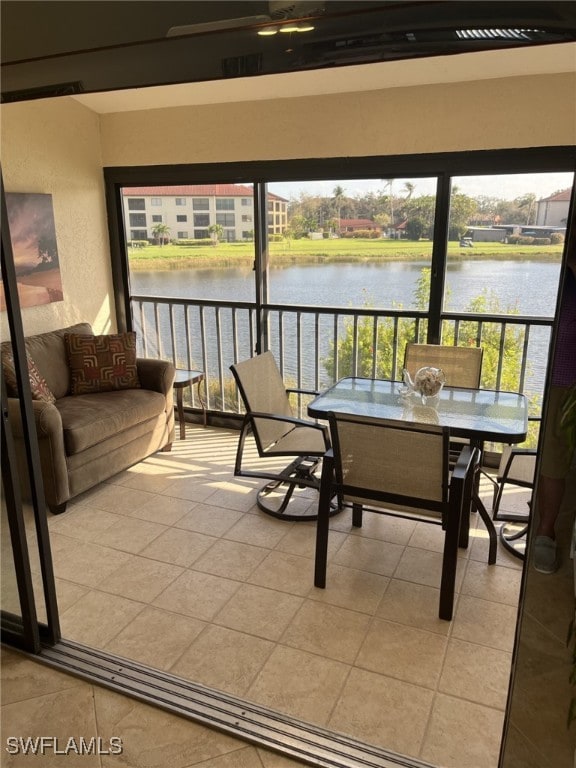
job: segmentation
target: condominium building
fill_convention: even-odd
[[[159,225],[164,225],[162,237],[173,240],[204,239],[210,237],[210,226],[219,224],[224,230],[219,239],[229,242],[252,240],[254,230],[254,212],[253,189],[251,185],[229,184],[204,184],[154,187],[135,187],[122,189],[126,240],[130,241],[159,239],[153,230]],[[286,230],[288,201],[268,192],[268,234],[281,234]]]

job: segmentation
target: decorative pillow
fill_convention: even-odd
[[[65,334],[65,341],[71,374],[71,394],[75,395],[134,388],[140,388],[136,364],[136,332],[126,333],[96,336],[73,334]]]
[[[27,362],[32,399],[49,403],[54,403],[56,399],[36,365],[32,358],[27,353]],[[9,351],[2,355],[2,367],[8,394],[13,397],[19,396],[13,351]]]

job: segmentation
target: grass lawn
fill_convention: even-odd
[[[272,265],[283,265],[295,263],[344,262],[387,260],[430,260],[433,242],[425,240],[417,241],[372,239],[340,239],[316,241],[304,239],[270,243],[270,257]],[[254,244],[250,242],[221,243],[216,246],[149,245],[139,249],[129,248],[129,262],[132,269],[150,270],[155,269],[172,269],[201,267],[208,268],[251,265],[254,259]],[[460,248],[458,242],[449,242],[448,255],[450,259],[549,260],[560,260],[564,245],[536,246],[522,246],[497,243],[478,243],[472,248]]]

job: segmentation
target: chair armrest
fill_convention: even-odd
[[[261,419],[265,419],[273,421],[278,421],[311,428],[318,429],[324,432],[327,432],[327,427],[320,425],[315,422],[294,417],[273,414],[262,412],[256,412],[252,411],[245,415],[245,421],[252,421],[256,418]]]
[[[307,394],[316,396],[321,393],[317,390],[313,390],[297,388],[286,388],[286,393],[291,394],[289,393],[302,394]]]
[[[478,448],[472,448],[469,444],[462,447],[455,466],[452,472],[452,478],[456,480],[465,480],[478,468],[480,461],[480,452]]]
[[[61,435],[63,430],[61,416],[54,404],[36,400],[32,400],[32,404],[33,412],[38,438],[49,437],[57,435]],[[14,438],[24,439],[24,433],[21,415],[20,400],[17,398],[7,398],[8,410],[8,415]]]
[[[141,388],[159,392],[167,397],[172,391],[175,374],[175,367],[170,361],[148,358],[137,358],[137,367]]]

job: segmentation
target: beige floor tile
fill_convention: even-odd
[[[143,611],[106,645],[106,649],[113,653],[167,671],[191,644],[206,626],[204,622],[185,616],[174,614],[148,605]]]
[[[92,591],[60,616],[62,633],[65,638],[77,641],[98,648],[102,648],[137,616],[145,607],[143,603],[136,602],[125,598],[96,591]]]
[[[215,615],[222,608],[241,586],[239,582],[230,580],[204,573],[193,571],[186,571],[178,578],[154,600],[154,605],[169,611],[197,618],[206,621],[211,621]]]
[[[258,749],[258,753],[262,763],[262,768],[296,768],[305,765],[305,763],[290,757],[288,757],[262,749]]]
[[[315,600],[373,615],[377,608],[389,582],[389,578],[376,574],[351,568],[347,568],[329,563],[327,568],[326,587],[322,588],[313,587],[308,594],[308,599]]]
[[[114,524],[123,519],[121,516],[83,504],[74,506],[61,515],[49,515],[48,522],[50,534],[58,533],[76,539],[99,542],[101,535]]]
[[[448,645],[444,666],[438,689],[444,693],[495,708],[504,709],[510,680],[511,654],[505,651],[500,651],[451,638]]]
[[[470,560],[478,561],[488,565],[489,543],[489,537],[484,527],[480,526],[471,533],[469,547],[469,556]],[[521,560],[511,554],[498,542],[496,554],[497,554],[496,563],[497,565],[506,567],[521,571],[523,564]]]
[[[446,649],[446,638],[437,634],[379,619],[374,619],[356,660],[355,666],[428,688],[435,688],[439,680]]]
[[[124,517],[111,526],[100,535],[98,543],[104,546],[135,554],[138,553],[154,540],[163,532],[167,530],[167,526],[162,525],[155,523],[129,517]]]
[[[516,607],[487,601],[465,595],[461,595],[457,605],[453,621],[452,636],[457,639],[473,642],[506,651],[511,651],[513,646],[517,611]]]
[[[2,684],[0,689],[2,706],[18,702],[23,702],[34,697],[46,695],[85,685],[80,679],[60,672],[46,665],[33,661],[28,657],[3,645],[1,649],[1,673]],[[9,733],[5,728],[3,723],[3,729],[5,733]]]
[[[150,559],[143,556],[133,556],[129,562],[122,566],[101,582],[98,589],[145,603],[150,603],[177,578],[182,574],[183,569],[178,566]]]
[[[246,584],[241,586],[230,600],[214,618],[214,623],[271,640],[278,640],[302,604],[303,598],[261,587]]]
[[[141,506],[131,511],[131,517],[171,526],[175,524],[187,515],[189,511],[193,508],[195,503],[186,499],[174,498],[165,495],[155,494],[150,500]]]
[[[176,527],[198,532],[217,537],[223,536],[235,523],[243,517],[243,513],[238,511],[229,510],[207,504],[198,503],[183,517],[177,522]]]
[[[162,494],[174,481],[174,474],[169,466],[164,466],[160,467],[152,463],[154,459],[152,458],[145,462],[142,462],[124,473],[121,484],[128,488],[133,488],[155,494]]]
[[[415,527],[409,541],[409,546],[412,547],[442,553],[444,548],[445,535],[440,525],[431,524],[431,523],[418,522]],[[466,553],[466,550],[460,550],[458,554]]]
[[[286,534],[294,524],[288,521],[284,521],[277,519],[258,510],[258,514],[248,515],[242,516],[237,523],[227,530],[223,537],[230,540],[251,544],[271,549],[275,547]]]
[[[365,742],[404,754],[417,756],[423,740],[434,694],[429,690],[404,682],[363,670],[353,669],[340,696],[337,705],[327,725],[333,730],[350,735]]]
[[[245,512],[251,509],[256,503],[256,497],[257,493],[256,489],[247,486],[239,482],[232,482],[228,483],[219,483],[217,484],[226,487],[218,487],[210,498],[210,503],[214,505],[229,509]]]
[[[94,703],[100,736],[108,738],[112,735],[121,735],[123,742],[123,755],[111,756],[102,758],[102,768],[186,768],[245,747],[245,743],[224,734],[123,696],[102,688],[94,687]]]
[[[171,672],[186,678],[238,696],[244,695],[274,648],[274,643],[267,640],[219,626],[209,626],[190,646],[172,668]]]
[[[293,594],[305,596],[309,593],[313,585],[313,574],[314,564],[311,559],[275,550],[269,553],[247,580],[250,583]]]
[[[392,576],[404,551],[404,547],[397,544],[367,538],[355,535],[349,535],[333,557],[333,562],[340,565],[359,569],[386,576]]]
[[[216,489],[210,483],[206,481],[206,477],[190,477],[181,477],[176,479],[162,491],[162,495],[188,500],[194,502],[203,502],[212,497]]]
[[[194,764],[195,768],[262,768],[263,764],[260,758],[259,751],[254,747],[246,746],[224,755],[213,758]]]
[[[133,510],[138,508],[150,500],[153,494],[140,490],[107,483],[103,483],[78,497],[79,501],[93,507],[117,514],[129,515]]]
[[[93,543],[82,542],[55,534],[51,539],[55,575],[59,578],[81,585],[92,587],[96,587],[108,576],[132,558],[131,554]]]
[[[501,711],[464,701],[461,699],[439,694],[434,703],[430,723],[420,755],[421,759],[449,768],[496,768],[497,764],[504,715]]]
[[[276,546],[277,550],[304,557],[313,558],[315,554],[316,534],[316,524],[313,522],[299,522],[291,528]],[[346,539],[346,534],[336,531],[331,530],[329,535],[328,546],[328,556],[329,558],[336,552]]]
[[[357,535],[385,541],[403,546],[407,545],[417,525],[416,521],[392,517],[393,516],[365,512],[363,515],[363,525],[359,528],[352,527],[350,516],[349,533]]]
[[[326,723],[350,669],[347,665],[295,649],[277,646],[248,691],[247,698],[286,714],[317,724],[322,725]]]
[[[461,593],[488,600],[514,605],[518,604],[522,572],[498,565],[490,565],[472,560],[468,565],[461,589]]]
[[[100,768],[100,757],[96,754],[77,754],[73,751],[65,755],[55,753],[56,749],[64,750],[71,736],[79,745],[81,735],[88,741],[99,734],[93,706],[91,686],[84,683],[69,689],[36,697],[2,707],[2,724],[4,734],[24,738],[29,737],[48,736],[57,739],[57,744],[53,747],[46,747],[43,754],[34,756],[21,753],[9,754],[3,744],[2,767],[9,768],[32,765],[51,768],[87,766],[85,768]]]
[[[261,547],[220,539],[215,542],[213,546],[195,561],[193,569],[232,579],[246,580],[267,555],[269,550]]]
[[[441,553],[410,547],[406,547],[394,574],[394,578],[434,587],[440,588],[442,566],[442,557]],[[458,558],[456,578],[456,591],[458,591],[463,578],[466,562],[465,558]]]
[[[306,601],[302,606],[282,636],[280,643],[349,664],[353,663],[367,633],[371,618],[367,615],[325,604],[320,604],[314,601]]]
[[[391,621],[444,635],[448,634],[452,624],[438,617],[440,590],[436,588],[392,578],[376,612],[378,617]],[[459,597],[456,596],[455,605]]]
[[[219,539],[214,537],[178,528],[169,528],[162,533],[140,552],[142,556],[186,567],[190,566]]]

